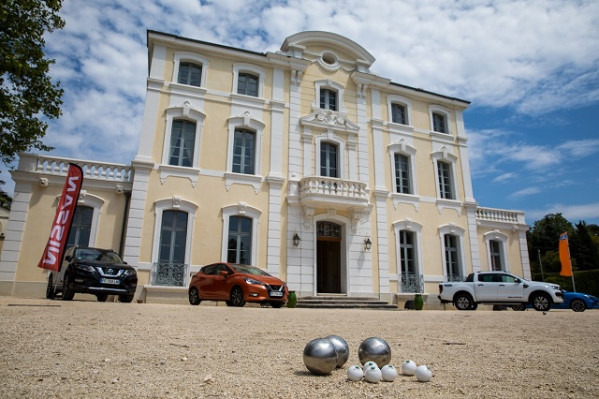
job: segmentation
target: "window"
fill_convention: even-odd
[[[406,108],[403,104],[393,103],[392,102],[391,107],[392,122],[401,124],[408,125]]]
[[[320,109],[326,109],[334,111],[337,111],[337,92],[333,90],[325,88],[320,88]]]
[[[185,254],[187,231],[187,221],[188,215],[186,212],[173,210],[165,210],[162,215],[162,219],[160,237],[159,262],[169,264],[180,264],[185,263]]]
[[[446,116],[444,114],[437,112],[433,112],[432,114],[433,128],[434,131],[444,133],[448,133],[447,120]]]
[[[230,262],[244,264],[251,264],[252,256],[251,252],[252,246],[252,219],[250,218],[239,216],[231,216],[229,219],[228,244],[227,257],[227,261]]]
[[[193,164],[193,158],[195,142],[196,128],[196,123],[182,120],[175,120],[172,125],[171,140],[169,161],[169,165],[191,167]]]
[[[186,62],[180,62],[177,80],[178,83],[183,84],[194,86],[201,86],[202,66],[197,64]]]
[[[245,73],[239,73],[238,78],[238,83],[237,90],[238,94],[242,94],[256,97],[258,96],[259,78],[253,74]]]
[[[395,180],[396,192],[406,194],[411,194],[412,192],[410,185],[410,165],[408,156],[397,153],[395,153]]]
[[[452,168],[451,164],[446,162],[438,161],[437,166],[439,185],[439,192],[440,198],[445,199],[455,199],[452,181]]]
[[[491,271],[498,271],[502,270],[502,252],[501,248],[502,242],[495,240],[489,240],[489,246],[491,265]]]
[[[322,142],[320,145],[320,176],[332,177],[334,178],[338,177],[338,148],[335,144],[328,142]]]
[[[420,279],[416,262],[415,251],[415,233],[407,230],[400,230],[399,234],[401,273],[401,280],[402,292],[421,292],[420,285]]]
[[[88,206],[77,206],[74,214],[70,232],[67,241],[66,248],[70,248],[74,246],[89,246],[92,221],[93,217],[93,208]]]
[[[239,129],[235,130],[234,138],[232,172],[244,174],[254,174],[255,170],[254,166],[255,162],[255,133],[247,130]]]
[[[459,248],[458,246],[459,240],[458,236],[451,234],[445,234],[444,237],[445,265],[447,277],[447,281],[459,281],[462,279],[460,269],[461,271],[460,258]]]

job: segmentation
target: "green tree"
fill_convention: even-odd
[[[580,221],[575,225],[576,229],[575,234],[569,242],[570,246],[570,254],[572,259],[575,259],[577,268],[579,270],[591,270],[599,267],[599,247],[593,240],[588,227],[584,221]]]
[[[541,275],[541,269],[539,261],[539,253],[542,261],[543,272],[559,272],[561,267],[558,254],[559,237],[561,233],[567,232],[570,238],[573,235],[574,229],[573,225],[559,213],[555,214],[549,214],[539,221],[534,222],[532,229],[527,234],[527,238],[531,267],[534,278],[540,279]]]
[[[48,75],[49,67],[55,61],[45,57],[44,51],[45,41],[43,37],[46,32],[51,32],[64,26],[64,22],[58,13],[62,5],[62,0],[3,0],[0,4],[0,159],[7,164],[12,161],[17,153],[35,148],[44,151],[52,149],[39,140],[45,136],[47,124],[41,117],[52,119],[60,117],[63,91],[57,83],[53,83]]]

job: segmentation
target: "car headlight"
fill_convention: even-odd
[[[136,273],[136,271],[134,270],[125,270],[123,274],[125,276],[135,275]]]
[[[262,282],[254,279],[245,277],[244,279],[248,284],[259,285],[265,285]]]
[[[552,289],[559,291],[561,290],[560,286],[558,285],[552,285],[552,287],[551,285]]]
[[[95,272],[95,270],[92,266],[83,264],[77,264],[73,267],[82,271],[91,272]]]

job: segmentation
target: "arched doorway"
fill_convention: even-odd
[[[342,233],[342,226],[331,222],[322,221],[317,223],[317,289],[317,293],[333,293],[335,294],[344,293],[344,284],[342,284],[342,270],[341,266],[342,262],[341,255]]]

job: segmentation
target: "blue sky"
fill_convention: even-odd
[[[211,1],[171,0],[127,1],[123,0],[65,0],[61,14],[66,22],[65,28],[46,37],[47,55],[57,60],[50,73],[65,89],[63,115],[58,121],[52,121],[44,141],[55,148],[51,155],[103,161],[129,163],[135,156],[141,124],[147,72],[146,30],[151,29],[201,40],[260,52],[277,51],[287,36],[306,30],[325,30],[345,36],[364,46],[376,59],[371,71],[395,82],[472,101],[465,117],[475,198],[481,206],[526,211],[529,225],[546,214],[560,212],[573,223],[581,220],[599,224],[599,35],[599,1],[546,0],[542,1],[507,0],[485,1],[298,0],[294,1],[226,0]],[[14,185],[9,181],[3,189],[11,193]],[[2,179],[7,180],[6,166],[2,166]]]

